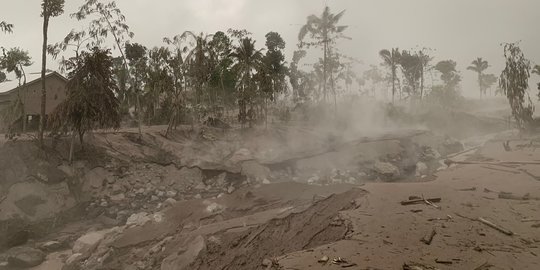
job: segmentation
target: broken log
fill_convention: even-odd
[[[427,245],[430,245],[432,242],[436,233],[435,229],[432,229],[432,230],[429,235],[427,235],[420,240],[422,242]]]
[[[438,203],[443,199],[439,198],[430,198],[428,199],[416,199],[404,201],[401,202],[401,205],[412,205],[422,203],[426,203],[426,201],[433,203]]]
[[[493,223],[493,222],[487,220],[481,217],[479,217],[478,220],[479,221],[484,224],[494,229],[495,229],[500,232],[510,236],[514,235],[515,234],[511,231]]]

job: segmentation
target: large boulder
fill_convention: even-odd
[[[373,170],[380,176],[384,178],[383,180],[394,180],[400,176],[400,172],[398,168],[394,165],[391,163],[377,161],[373,166]]]
[[[76,202],[69,189],[66,183],[61,183],[49,185],[34,181],[16,183],[10,187],[4,200],[0,204],[0,220],[7,220],[17,217],[21,217],[30,221],[36,221],[52,217],[75,206]]]
[[[40,250],[28,247],[16,247],[11,249],[7,252],[8,256],[8,266],[12,268],[25,268],[34,267],[40,265],[45,259],[45,254]]]

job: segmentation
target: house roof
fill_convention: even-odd
[[[0,96],[2,95],[6,95],[17,89],[19,87],[19,83],[18,80],[9,80],[4,82],[0,83]],[[37,83],[41,81],[41,74],[42,73],[39,72],[35,73],[30,73],[26,74],[26,86]],[[52,76],[56,76],[67,82],[67,79],[56,71],[54,71],[46,73],[46,78],[48,78]]]

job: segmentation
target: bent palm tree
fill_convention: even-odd
[[[391,51],[385,49],[380,51],[379,54],[380,56],[383,60],[383,64],[390,69],[392,81],[392,103],[394,103],[395,91],[395,85],[397,74],[397,69],[400,62],[401,55],[398,48],[392,48]]]
[[[489,66],[487,61],[482,59],[481,57],[480,57],[471,62],[471,66],[467,67],[467,69],[478,73],[478,81],[480,89],[480,98],[482,98],[482,95],[485,90],[485,87],[483,81],[483,76],[482,78],[483,73]]]
[[[330,8],[326,6],[321,16],[311,15],[307,17],[307,22],[300,30],[298,38],[300,42],[300,45],[323,47],[323,84],[324,100],[327,100],[327,84],[328,62],[328,58],[331,54],[331,45],[339,38],[346,38],[343,34],[344,30],[346,30],[348,26],[341,26],[337,24],[345,13],[345,9],[337,14],[331,13]],[[313,41],[309,42],[305,42],[303,41],[308,33]]]

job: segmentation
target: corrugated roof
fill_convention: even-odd
[[[5,93],[17,88],[19,86],[19,82],[16,78],[11,80],[10,80],[0,83],[0,94]],[[32,73],[27,73],[26,76],[26,83],[29,84],[41,79],[41,73],[39,72],[36,72]],[[47,76],[57,72],[51,71],[50,71],[46,73],[46,77]]]

